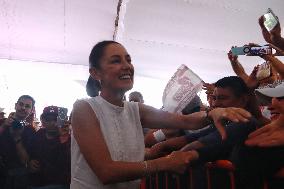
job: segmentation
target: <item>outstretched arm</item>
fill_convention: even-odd
[[[77,101],[74,105],[72,115],[72,127],[74,136],[79,146],[80,150],[87,162],[90,167],[93,171],[98,177],[102,183],[107,184],[126,181],[133,180],[158,171],[171,171],[181,173],[185,170],[192,157],[192,153],[182,153],[176,152],[169,155],[169,156],[153,160],[144,161],[138,162],[132,162],[116,161],[112,160],[110,153],[107,146],[100,128],[100,124],[95,114],[90,106],[87,102],[83,101]]]
[[[226,133],[224,128],[222,124],[222,120],[227,119],[225,120],[230,120],[234,122],[247,122],[251,115],[250,113],[243,109],[239,108],[216,108],[212,110],[207,114],[206,110],[187,115],[182,115],[165,112],[143,104],[139,104],[140,114],[142,126],[148,128],[169,128],[190,129],[194,130],[202,128],[208,124],[208,118],[211,118],[213,120],[216,127],[224,140],[226,137]]]

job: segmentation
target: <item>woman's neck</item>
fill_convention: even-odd
[[[105,100],[114,105],[118,106],[123,107],[123,102],[124,92],[123,94],[117,93],[118,94],[113,94],[101,92],[100,96],[102,96]]]

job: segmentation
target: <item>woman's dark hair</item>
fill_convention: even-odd
[[[103,55],[104,51],[106,47],[107,46],[114,43],[116,44],[120,44],[117,42],[113,41],[109,40],[111,41],[102,41],[96,44],[93,48],[90,54],[89,59],[89,68],[93,68],[100,69],[100,60]],[[86,86],[86,91],[88,95],[88,96],[93,97],[98,96],[99,92],[101,88],[101,85],[99,81],[89,76]]]
[[[99,60],[100,62],[101,57],[102,57],[106,46],[107,46],[114,43],[116,44],[120,44],[117,42],[113,41],[109,40],[111,41],[102,41],[96,44],[93,48],[90,54],[89,59],[89,67],[91,68],[95,68],[99,69],[100,67]]]
[[[98,81],[94,79],[90,76],[89,77],[86,85],[86,89],[87,95],[91,97],[95,97],[99,95],[100,88],[100,84],[99,81]]]

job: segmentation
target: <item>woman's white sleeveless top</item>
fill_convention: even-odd
[[[124,102],[124,107],[119,107],[109,103],[100,96],[83,100],[89,103],[96,115],[99,121],[101,130],[111,156],[114,161],[136,162],[144,160],[144,152],[145,150],[144,139],[139,112],[138,103],[132,102]],[[71,141],[71,189],[138,189],[140,184],[140,180],[138,180],[107,185],[103,185],[89,166],[81,152],[72,132]],[[91,146],[95,146],[97,144],[90,144]]]

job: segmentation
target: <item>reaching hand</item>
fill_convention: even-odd
[[[229,108],[216,108],[212,110],[209,112],[209,116],[213,119],[215,126],[220,133],[221,135],[223,140],[224,140],[228,137],[227,136],[224,126],[222,125],[222,121],[225,120],[229,120],[235,122],[248,122],[251,117],[251,114],[247,111],[241,108],[237,108],[231,107]]]
[[[154,145],[150,148],[148,148],[147,153],[148,158],[150,159],[159,158],[157,157],[162,157],[169,154],[170,153],[167,149],[167,147],[163,144],[165,143],[161,142],[159,143],[158,143]]]
[[[198,153],[195,151],[184,152],[178,151],[174,151],[169,155],[165,157],[167,160],[167,162],[168,170],[179,174],[183,174],[189,165],[190,162],[194,160],[198,159]]]
[[[282,121],[275,121],[251,133],[245,143],[249,146],[269,147],[280,146],[284,146],[284,126]]]
[[[215,88],[214,84],[206,83],[204,83],[203,86],[203,88],[201,89],[205,90],[207,95],[209,95],[213,94],[213,92]]]

